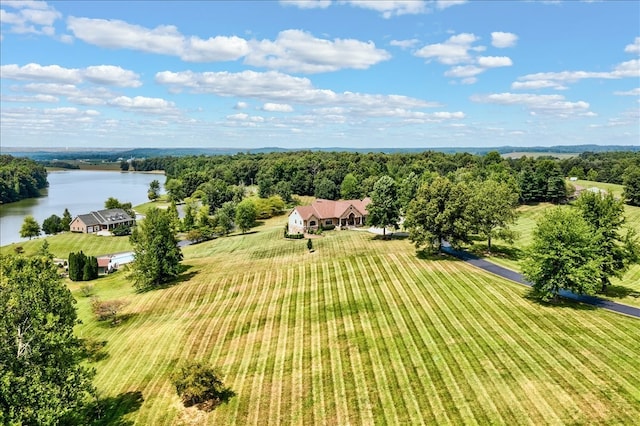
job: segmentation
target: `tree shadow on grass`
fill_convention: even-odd
[[[405,233],[391,233],[384,235],[377,234],[371,238],[373,239],[371,240],[382,240],[386,241],[391,240],[404,240],[408,239],[408,235]]]
[[[484,244],[474,244],[467,250],[471,253],[477,256],[485,258],[488,257],[502,258],[514,261],[518,261],[522,259],[525,254],[523,250],[514,246],[493,244],[490,252],[487,251],[486,241]]]
[[[100,340],[92,338],[85,338],[80,340],[82,344],[82,349],[81,354],[82,358],[87,360],[91,362],[97,362],[107,358],[109,356],[108,352],[104,349],[107,343],[107,340]]]
[[[608,285],[605,292],[598,294],[603,296],[623,299],[621,298],[632,297],[638,299],[640,296],[640,292],[630,288],[619,285]]]
[[[228,403],[230,399],[237,395],[234,391],[229,388],[225,388],[225,389],[221,391],[217,398],[210,399],[193,405],[200,410],[207,412],[211,412],[220,405]],[[191,406],[185,404],[186,407]]]
[[[560,296],[556,300],[544,301],[540,299],[534,292],[535,291],[531,290],[525,295],[525,299],[526,299],[538,305],[555,309],[568,309],[578,311],[592,311],[598,309],[597,307],[584,302],[581,302],[564,297]]]
[[[416,249],[416,257],[421,260],[438,261],[461,261],[461,259],[449,254],[442,251],[435,251],[427,249]]]
[[[137,411],[141,406],[144,401],[144,399],[141,391],[130,391],[118,395],[114,397],[101,398],[90,406],[89,410],[91,421],[89,424],[95,426],[127,426],[135,424],[131,421],[123,418],[128,414]]]

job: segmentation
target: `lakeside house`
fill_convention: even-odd
[[[135,219],[130,216],[122,209],[117,208],[115,209],[107,209],[91,212],[87,214],[79,215],[71,222],[70,229],[72,232],[91,233],[97,233],[101,231],[111,231],[119,226],[131,226],[135,225]]]
[[[288,233],[303,233],[309,230],[317,230],[321,224],[324,226],[347,227],[357,227],[365,225],[367,214],[367,206],[372,202],[368,197],[362,200],[341,200],[337,201],[321,199],[315,200],[311,205],[295,207],[288,217]]]

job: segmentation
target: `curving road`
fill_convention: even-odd
[[[524,279],[522,275],[516,272],[492,263],[470,253],[463,251],[454,249],[447,245],[443,245],[442,250],[447,253],[479,268],[499,276],[530,287],[532,284]],[[563,290],[559,293],[562,297],[591,305],[614,312],[638,318],[640,318],[640,308],[630,306],[614,302],[594,296],[582,295],[575,294],[569,291]]]

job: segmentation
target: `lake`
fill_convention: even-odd
[[[16,203],[0,204],[0,245],[4,246],[14,242],[26,241],[18,236],[25,216],[32,215],[41,226],[44,219],[54,214],[62,217],[65,208],[69,209],[72,217],[98,210],[103,209],[105,201],[110,197],[116,198],[121,202],[131,202],[133,206],[148,202],[147,193],[150,182],[157,179],[160,183],[162,189],[165,179],[164,175],[132,172],[102,171],[73,170],[49,172],[48,177],[49,187],[43,191],[42,197],[23,200]]]

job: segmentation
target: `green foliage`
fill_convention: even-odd
[[[61,221],[61,231],[69,231],[70,229],[70,225],[73,219],[71,215],[71,214],[67,208],[65,208]]]
[[[42,231],[48,235],[57,233],[63,231],[62,219],[58,215],[53,214],[45,219],[42,224]]]
[[[225,387],[218,372],[202,363],[194,361],[188,361],[172,374],[171,378],[172,382],[176,389],[177,393],[181,398],[185,406],[189,407],[198,404],[209,402],[210,409],[223,402],[225,402],[235,394],[230,389]]]
[[[127,202],[123,203],[117,199],[113,197],[109,197],[105,202],[104,209],[115,209],[119,208],[124,210],[130,217],[135,218],[135,213],[132,206],[131,202]]]
[[[184,216],[182,220],[182,231],[189,231],[195,227],[195,205],[189,202],[184,205]]]
[[[468,190],[466,184],[462,183],[453,184],[448,178],[438,177],[430,184],[423,184],[419,189],[415,199],[409,203],[405,220],[404,226],[409,232],[409,239],[415,243],[417,248],[425,246],[432,250],[439,250],[445,240],[455,245],[459,243],[468,241],[469,225],[466,219],[467,212]]]
[[[257,213],[256,208],[253,202],[249,199],[244,199],[241,203],[240,202],[236,208],[235,225],[240,229],[243,234],[254,226],[256,221]]]
[[[178,179],[168,179],[165,184],[165,187],[169,201],[179,202],[185,198],[186,196],[182,180]]]
[[[623,182],[624,186],[624,197],[627,204],[634,206],[640,206],[640,167],[636,166],[632,166],[625,170],[624,178]]]
[[[148,193],[148,197],[150,201],[154,201],[158,199],[159,197],[160,184],[158,180],[154,180],[150,182]]]
[[[131,272],[129,276],[134,282],[134,287],[139,291],[147,290],[175,279],[180,274],[180,262],[183,258],[181,250],[177,245],[177,241],[169,213],[156,208],[151,208],[144,219],[133,231],[130,240],[134,248],[135,259],[131,266]]]
[[[640,246],[632,229],[628,229],[623,236],[620,232],[625,221],[623,201],[615,198],[612,193],[608,192],[604,195],[585,190],[577,200],[575,204],[586,221],[591,226],[600,259],[599,269],[602,287],[601,291],[605,291],[610,282],[609,277],[621,278],[628,269],[632,263],[638,262],[638,255],[640,251]]]
[[[470,187],[467,210],[467,216],[471,226],[478,234],[487,239],[487,246],[489,253],[491,249],[492,238],[498,237],[508,241],[512,241],[514,234],[509,230],[509,226],[515,222],[517,216],[516,211],[518,200],[518,195],[510,185],[492,180],[488,180],[481,182],[473,182]]]
[[[98,278],[98,266],[97,259],[92,256],[87,256],[81,251],[77,253],[70,252],[68,258],[68,270],[69,278],[73,281],[89,281]]]
[[[231,202],[225,202],[221,207],[216,213],[217,219],[217,224],[215,229],[216,233],[222,235],[226,235],[230,233],[234,226],[233,221],[235,217],[235,203]]]
[[[383,228],[383,235],[386,235],[386,226],[391,226],[395,229],[398,229],[398,224],[400,212],[400,206],[397,194],[397,186],[394,180],[388,176],[382,176],[375,184],[370,195],[371,199],[371,203],[367,207],[368,216],[367,217],[367,223],[374,226]]]
[[[128,303],[123,300],[115,300],[103,301],[98,297],[93,297],[91,300],[91,305],[92,311],[98,321],[103,321],[110,320],[112,325],[116,325],[118,322],[117,313]]]
[[[360,184],[358,180],[353,173],[348,173],[344,178],[341,184],[340,188],[340,192],[341,198],[346,200],[353,199],[362,199],[362,194]]]
[[[545,301],[557,300],[559,292],[563,289],[582,294],[594,294],[600,281],[600,263],[599,250],[593,230],[588,223],[582,216],[567,208],[561,207],[556,207],[545,212],[537,222],[533,235],[533,242],[529,250],[529,257],[524,261],[523,270],[525,277],[533,283],[533,291],[536,296]]]
[[[20,230],[20,236],[23,238],[30,238],[39,236],[41,231],[40,226],[32,215],[27,215],[24,220]]]
[[[74,298],[59,278],[57,268],[50,258],[39,256],[28,258],[20,256],[1,257],[0,295],[0,424],[47,425],[64,424],[66,419],[79,410],[93,389],[91,383],[92,372],[81,364],[81,342],[72,333],[77,321]]]
[[[329,179],[325,177],[319,179],[315,182],[315,186],[314,197],[321,199],[336,200],[338,193],[337,188],[335,183]]]
[[[120,170],[123,171],[128,171],[129,169],[129,163],[126,161],[124,160],[120,162]]]
[[[127,225],[123,224],[119,225],[110,232],[115,236],[123,236],[130,235],[131,233],[131,227]]]
[[[46,169],[41,165],[30,159],[13,157],[9,155],[0,155],[0,204],[18,201],[23,199],[35,197],[39,196],[40,190],[48,186]]]

